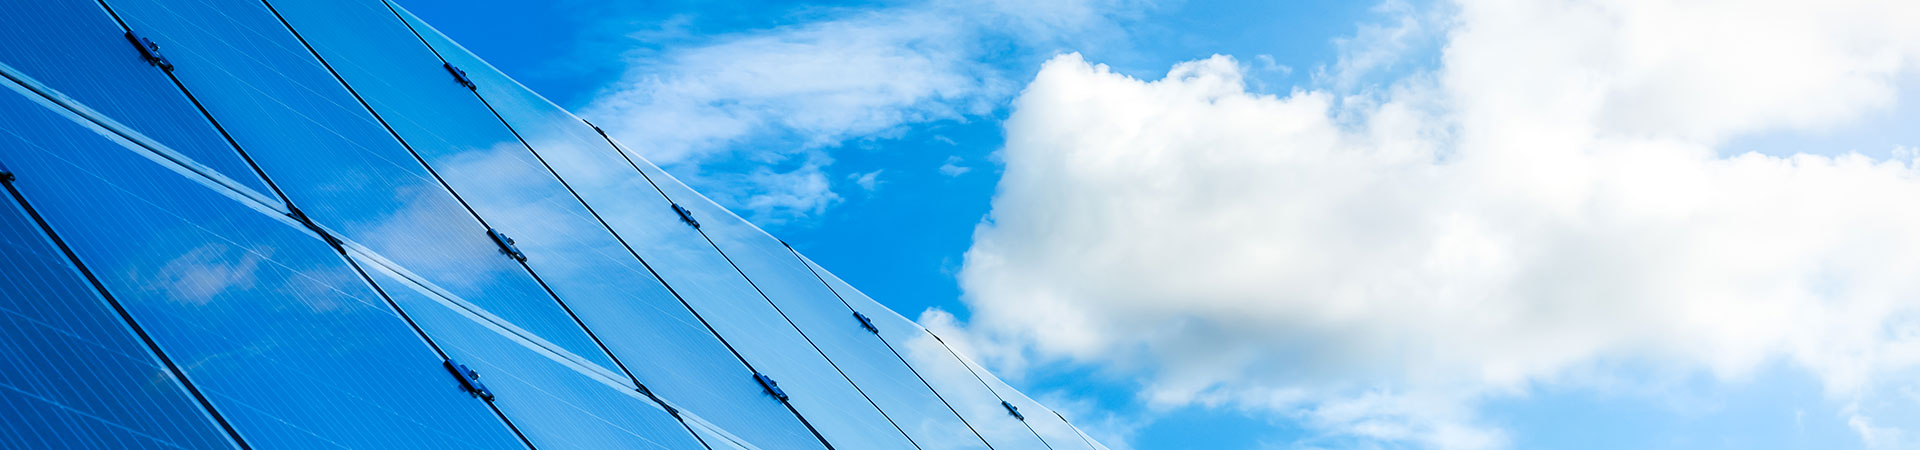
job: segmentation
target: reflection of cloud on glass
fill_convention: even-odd
[[[160,293],[177,302],[193,305],[204,305],[210,302],[217,296],[230,291],[252,289],[257,282],[256,272],[264,259],[262,255],[242,250],[220,242],[209,242],[167,261],[150,275],[135,274],[134,279],[142,281],[146,290]]]
[[[519,141],[497,143],[486,148],[468,148],[448,151],[446,155],[434,157],[430,163],[482,216],[490,218],[492,226],[520,239],[517,246],[535,257],[527,262],[547,276],[566,274],[589,275],[603,268],[598,263],[611,260],[617,261],[631,258],[622,247],[598,245],[602,242],[587,237],[606,232],[593,217]],[[569,142],[557,140],[533,141],[541,150],[567,147]],[[525,180],[521,183],[502,183],[495,181],[503,178]],[[539,239],[526,239],[537,232]],[[587,258],[597,254],[602,258]]]
[[[390,213],[379,216],[350,237],[416,272],[428,277],[441,286],[459,292],[468,292],[488,283],[499,274],[497,269],[506,265],[474,264],[466,255],[448,254],[448,247],[456,246],[461,240],[447,233],[459,232],[453,222],[469,220],[465,211],[461,211],[448,197],[443,187],[428,179],[409,177],[410,184],[393,184],[391,195],[396,206]],[[478,236],[485,231],[473,226],[467,230]]]
[[[279,296],[286,297],[298,302],[314,313],[324,313],[353,309],[341,300],[350,300],[358,302],[364,307],[385,308],[384,302],[370,298],[370,292],[350,293],[341,290],[340,286],[351,286],[362,281],[350,272],[335,270],[315,270],[300,272],[289,277],[274,290]]]
[[[894,342],[899,353],[929,385],[936,387],[978,386],[977,392],[985,394],[989,392],[979,379],[958,362],[943,344],[933,338],[931,334],[920,331],[908,338]],[[1009,416],[1006,420],[978,420],[978,418],[991,418],[1006,414],[1005,410],[993,398],[962,398],[956,396],[944,399],[962,416],[969,419],[968,423],[975,431],[993,442],[1032,440],[1032,432]]]

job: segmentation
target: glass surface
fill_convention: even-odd
[[[0,422],[0,448],[151,449],[203,449],[234,448],[224,432],[104,301],[11,197],[0,190],[0,417],[10,418]]]
[[[164,71],[146,62],[115,21],[98,3],[90,1],[9,1],[0,11],[0,64],[1,62],[187,157],[261,193],[271,193],[255,172],[169,79]],[[173,43],[160,38],[144,36],[160,45],[160,53],[172,60]],[[176,60],[176,71],[183,67]]]
[[[426,345],[334,250],[310,233],[268,211],[247,206],[146,157],[20,95],[0,92],[0,158],[19,178],[13,183],[58,236],[168,357],[252,448],[519,448],[519,441],[480,403],[467,397]]]
[[[596,380],[551,357],[530,342],[510,338],[440,303],[410,284],[369,266],[369,272],[384,291],[453,360],[479,374],[478,380],[495,396],[492,402],[536,448],[563,449],[705,449],[672,415],[640,395],[631,386],[615,386],[627,380]]]
[[[614,370],[612,362],[520,264],[502,253],[480,222],[327,71],[273,13],[258,0],[114,0],[109,3],[129,24],[171,43],[169,55],[181,65],[176,74],[285,194],[315,221],[330,228],[510,322],[572,352]],[[388,13],[385,28],[401,27],[400,34],[378,34],[383,22],[358,20],[349,24],[371,36],[390,40],[379,53],[397,52],[412,44],[414,63],[437,68],[439,63]]]
[[[655,183],[666,185],[667,196],[693,212],[704,233],[775,307],[891,420],[923,449],[984,449],[986,445],[877,335],[866,330],[850,308],[789,249],[780,241],[674,181],[654,178]]]
[[[721,435],[710,429],[699,427],[695,427],[691,430],[707,445],[709,450],[748,450],[748,448],[741,445],[728,437]]]
[[[1095,450],[1108,450],[1110,449],[1099,442],[1099,441],[1093,438],[1083,430],[1078,428],[1077,426],[1074,426],[1074,430]]]
[[[1049,409],[1032,400],[965,356],[957,355],[961,360],[1006,401],[1017,407],[1025,419],[1026,424],[1054,450],[1091,449],[1090,445],[1061,417]]]
[[[801,257],[852,309],[868,316],[882,337],[895,352],[913,368],[915,373],[936,391],[943,400],[963,417],[968,426],[997,450],[1044,450],[1049,448],[1028,426],[1010,415],[1001,404],[1001,399],[942,343],[918,324],[883,306],[807,258]]]
[[[726,212],[640,158],[632,159],[633,167],[640,169],[663,194],[690,210],[702,229],[686,226],[667,203],[648,205],[628,199],[633,228],[648,228],[631,234],[649,233],[653,236],[627,238],[639,248],[658,249],[657,255],[643,254],[660,274],[707,318],[756,367],[774,377],[791,394],[794,407],[836,448],[902,448],[918,443],[904,439],[902,432],[866,398],[866,394],[849,382],[844,368],[859,373],[871,359],[852,359],[842,368],[822,358],[821,350],[840,343],[830,340],[818,348],[803,335],[732,265],[744,258],[729,259],[716,251],[699,230],[733,226],[718,215]],[[849,311],[835,299],[812,297],[809,301],[833,303],[815,306],[842,310],[840,327],[861,330]],[[901,380],[890,380],[875,384],[875,393],[889,399],[891,384]],[[799,321],[813,317],[810,311],[792,317]],[[642,194],[632,193],[624,198],[640,198]],[[618,158],[614,148],[605,153]],[[585,194],[580,182],[574,185]],[[879,344],[869,334],[865,338]],[[931,441],[920,445],[940,445]]]
[[[899,448],[913,446],[831,365],[694,229],[683,224],[657,190],[611,147],[589,148],[566,146],[536,145],[536,152],[663,280],[752,367],[774,378],[789,395],[793,406],[837,448]],[[758,393],[759,388],[750,374],[714,382],[742,382]],[[761,401],[778,402],[766,393],[759,393]],[[470,76],[482,72],[470,69]]]
[[[749,370],[556,177],[527,145],[544,153],[605,151],[608,143],[585,124],[512,81],[415,18],[408,21],[448,61],[464,69],[488,104],[452,80],[439,66],[396,66],[380,68],[384,76],[366,83],[349,79],[426,161],[488,221],[514,238],[532,268],[644,385],[653,392],[763,448],[821,448],[820,443],[788,409],[766,398]],[[644,183],[631,169],[627,176]]]

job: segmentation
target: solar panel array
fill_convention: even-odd
[[[1061,416],[1013,390],[929,331],[872,300],[775,238],[686,186],[594,127],[520,85],[398,6],[379,0],[0,0],[0,186],[0,422],[0,448],[191,448],[896,449],[1105,450]]]

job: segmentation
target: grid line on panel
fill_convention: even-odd
[[[289,32],[332,77],[387,131],[389,135],[407,151],[469,214],[485,228],[492,230],[493,228],[433,169],[386,121],[319,53],[267,0],[261,2]],[[626,372],[626,367],[619,359],[606,349],[564,301],[558,297],[541,277],[532,271],[523,260],[516,260],[522,269],[540,285],[542,289],[588,337],[594,340],[601,350],[621,371]]]
[[[464,72],[454,66],[441,55],[438,49],[434,48],[424,37],[420,36],[419,31],[413,29],[413,25],[400,16],[398,12],[393,10],[394,6],[384,0],[380,1],[393,15],[403,25],[418,39],[422,45],[435,55],[449,71],[453,73],[459,82],[468,88],[473,95],[506,130],[513,135],[532,156],[541,163],[543,168],[547,170],[564,187],[568,190],[569,194],[585,208],[594,215],[596,219],[609,233],[613,234],[612,228],[602,220],[599,217],[573,189],[565,180],[560,177],[532,147],[518,131],[499,114],[489,102],[473,88],[473,82],[466,76]],[[561,305],[574,318],[576,322],[601,349],[614,359],[615,363],[625,376],[631,380],[640,392],[645,394],[654,401],[668,408],[668,412],[675,412],[674,408],[661,401],[620,361],[598,336],[567,307],[563,301]],[[428,166],[428,171],[433,172],[432,166]],[[528,272],[533,273],[532,269],[528,266]],[[632,253],[632,249],[628,248],[628,252]],[[543,280],[541,285],[546,286]],[[425,161],[421,159],[423,166]],[[452,190],[450,185],[447,189]],[[436,178],[440,177],[435,173]],[[524,266],[524,259],[521,260]],[[539,278],[536,272],[535,277]],[[633,255],[638,258],[637,254]]]
[[[279,199],[290,209],[294,208],[290,198],[274,183],[240,145],[227,130],[173,72],[170,64],[162,72],[173,85],[179,90],[201,115],[219,134],[223,139],[272,192]],[[136,32],[105,0],[96,0],[101,8],[132,38]]]
[[[971,364],[966,364],[960,355],[944,342],[944,340],[930,330],[922,330],[926,333],[931,336],[946,350],[957,360],[961,361],[963,366],[991,393],[1004,404],[1008,401],[983,378],[979,373],[974,371]],[[1033,429],[1031,424],[1022,418],[1020,421],[1040,442],[1051,450],[1054,449],[1038,431]]]
[[[210,185],[203,179],[196,177],[196,173],[188,173],[188,171],[180,171],[180,167],[171,167],[170,163],[178,163],[176,162],[167,162],[167,160],[153,160],[174,170],[180,175],[184,175],[188,181],[198,181],[202,187],[208,187],[218,194],[224,194],[229,198],[233,198],[248,208],[252,208],[252,212],[247,213],[261,213],[261,217],[264,217],[270,221],[278,221],[278,225],[285,225],[297,233],[310,238],[322,232],[310,227],[301,227],[301,223],[297,223],[288,217],[280,215],[269,208],[257,203],[260,200],[254,196],[241,196],[229,190],[222,190],[228,185]],[[243,403],[235,405],[239,408],[247,408],[252,411],[254,407],[249,404],[244,404],[243,398],[235,398],[224,392],[209,392],[213,398],[227,398],[227,400],[235,400]],[[77,123],[83,123],[83,125],[88,125],[88,121],[84,121],[81,117],[72,117],[69,115],[68,119],[72,119]],[[70,250],[68,255],[75,259],[75,263],[79,263],[79,256]],[[133,152],[140,152],[140,150],[132,150],[131,146],[125,142],[118,142]],[[65,242],[61,242],[61,248],[66,251]],[[241,412],[232,412],[232,415],[245,415]],[[115,303],[115,308],[119,308],[118,300],[113,300]],[[96,131],[96,133],[102,133],[102,135],[109,135],[104,131]],[[92,279],[92,273],[88,272],[88,279]],[[15,196],[24,196],[18,192],[15,192]],[[100,289],[104,290],[104,285],[100,285]],[[50,227],[50,225],[42,225],[42,227]],[[284,265],[276,265],[276,267],[284,267]],[[292,375],[300,375],[300,373],[292,373]],[[37,220],[39,213],[35,213]],[[124,193],[126,188],[121,188]],[[48,106],[48,108],[54,108],[54,106]],[[134,217],[140,217],[140,215],[134,215]],[[179,217],[179,215],[173,215],[173,217]]]
[[[118,121],[90,108],[37,80],[31,78],[12,67],[0,62],[0,76],[11,82],[8,87],[24,95],[37,96],[50,108],[64,109],[74,115],[76,121],[83,121],[126,141],[146,152],[147,157],[163,161],[172,168],[195,177],[199,180],[217,186],[225,194],[250,202],[255,206],[273,210],[276,199],[271,199],[251,189],[244,187],[240,182],[182,154]]]
[[[686,308],[738,359],[752,371],[756,374],[760,372],[720,333],[685,300],[677,290],[654,270],[650,263],[641,258],[642,263],[675,297]],[[618,143],[613,141],[603,130],[583,120],[606,140],[613,151],[621,155],[643,178],[647,180],[650,187],[654,187],[663,198],[668,198],[665,194],[620,148]],[[788,402],[782,401],[783,405],[800,420],[817,439],[830,450],[834,448],[830,442],[795,408]],[[627,245],[624,238],[620,238],[623,245]],[[616,233],[616,239],[620,236]],[[632,251],[630,244],[628,249]],[[635,253],[636,258],[640,257]]]
[[[827,358],[824,351],[820,350],[817,344],[812,341],[798,325],[793,323],[791,319],[787,317],[785,312],[781,310],[751,278],[741,269],[732,260],[707,234],[705,230],[695,225],[695,231],[701,235],[717,253],[721,255],[755,290],[775,311],[781,315],[782,319],[787,321],[802,338],[807,340],[808,345],[820,353],[822,358],[842,376],[855,391],[860,393],[862,397],[866,401],[901,434],[904,439],[919,449],[919,444],[903,429],[876,403],[855,383],[838,366],[831,358]],[[671,197],[667,196],[659,187],[657,183],[647,176],[644,170],[640,170],[637,164],[608,136],[596,126],[595,130],[600,132],[613,146],[613,150],[617,152],[631,164],[637,172],[658,190],[661,195],[671,201]]]
[[[1062,422],[1067,424],[1083,442],[1087,444],[1089,448],[1094,448],[1095,445],[1092,439],[1085,432],[1074,425],[1060,413],[1056,411],[1053,412],[1055,416],[1061,419]]]
[[[412,289],[416,295],[436,303],[447,311],[469,321],[474,325],[514,344],[519,345],[585,378],[614,389],[616,395],[635,396],[641,394],[628,386],[616,375],[603,370],[596,374],[576,366],[581,363],[570,358],[568,354],[545,345],[529,340],[515,332],[505,329],[503,324],[479,317],[477,312],[459,306],[460,301],[431,287],[427,282],[407,276],[389,266],[375,263],[373,269],[380,271],[382,275],[394,281],[396,285],[383,289],[376,280],[373,284],[384,293],[386,289]],[[665,411],[674,412],[674,407],[655,401],[654,405]],[[684,418],[676,414],[676,421],[685,428]],[[687,428],[688,433],[699,440],[692,428]],[[503,376],[516,377],[512,372],[505,372]],[[370,254],[357,254],[356,256],[375,256]],[[656,400],[650,397],[633,397]],[[528,439],[528,447],[534,447]]]
[[[403,308],[401,308],[379,284],[375,282],[358,261],[348,255],[344,246],[337,240],[329,239],[328,241],[346,263],[364,283],[371,287],[374,292],[402,319],[421,341],[425,343],[441,360],[451,364],[452,360],[441,346],[430,337]],[[489,400],[481,400],[488,408],[515,436],[524,445],[531,450],[537,449],[528,437],[495,405]]]
[[[571,185],[563,178],[559,176],[559,174],[525,139],[498,111],[488,100],[475,89],[470,87],[477,99],[509,130],[522,144],[526,146],[535,159],[540,162],[545,169],[555,177],[564,188],[566,188],[573,197],[580,202],[583,207],[612,235],[626,248],[629,253],[646,267],[653,276],[674,296],[691,315],[701,322],[704,327],[720,342],[729,349],[740,362],[750,370],[758,373],[747,360],[722,336],[696,311],[680,295],[667,281],[658,274],[644,258],[640,256],[624,238],[619,235],[591,205],[587,203]],[[800,413],[790,403],[782,402],[785,407],[824,445],[831,449],[833,447],[820,432]],[[668,407],[671,412],[673,408],[666,401],[660,400],[650,392],[645,389],[645,385],[640,385],[636,377],[635,384],[641,386],[641,392],[646,394],[650,397],[654,397],[663,406]],[[419,34],[419,30],[413,29],[413,24],[404,22],[406,21],[402,17],[403,23],[406,23],[410,30],[425,43],[426,39]],[[436,49],[429,43],[427,43],[428,50],[432,51],[439,57],[440,51]],[[452,70],[460,70],[453,66],[441,56],[443,64],[445,64]],[[387,2],[388,9],[392,10],[397,7]],[[590,123],[586,123],[598,132],[601,130],[597,127],[595,127]],[[396,17],[400,14],[397,10],[393,10]],[[603,132],[600,132],[604,140],[606,137]],[[691,425],[687,425],[692,433]],[[610,140],[608,145],[614,145]],[[628,372],[629,377],[632,377],[631,372]],[[693,433],[698,437],[700,433]],[[652,186],[650,179],[649,186]],[[641,176],[645,177],[644,172]],[[655,190],[658,192],[657,185]],[[631,160],[627,161],[632,164]],[[663,198],[666,196],[662,193]],[[638,171],[637,165],[635,168]],[[897,425],[894,426],[898,429]]]
[[[367,285],[372,287],[387,305],[414,331],[415,335],[443,360],[447,359],[445,352],[402,310],[375,284],[355,261],[345,256],[346,251],[338,237],[334,236],[332,232],[314,223],[303,214],[297,206],[257,164],[231,135],[227,130],[180,80],[169,70],[163,72],[174,85],[195,107],[210,124],[256,173],[269,188],[287,211],[280,211],[296,221],[326,242]],[[524,435],[497,407],[488,402],[488,407],[503,424],[528,448],[534,448],[531,443]],[[167,366],[194,394],[196,398],[214,417],[219,418],[218,414],[204,397],[185,380],[184,374],[168,359]],[[104,0],[98,0],[98,4],[128,33],[134,32],[122,17]],[[239,442],[238,433],[221,417],[220,424]],[[93,278],[92,274],[87,274],[87,278],[101,290],[102,294],[110,296]],[[132,320],[115,302],[114,307],[130,324]],[[141,330],[140,335],[158,353],[158,348]],[[229,189],[242,189],[222,182],[214,180],[218,184]],[[162,156],[176,163],[185,163],[163,154]],[[24,200],[16,191],[13,195],[25,205]],[[197,170],[192,170],[196,175],[207,176]],[[60,243],[62,250],[67,252],[65,244]],[[244,448],[250,448],[243,442],[238,443]],[[241,195],[245,196],[249,192],[242,190]],[[74,257],[74,264],[79,265],[78,259]],[[39,220],[38,214],[34,214],[35,220]],[[68,251],[69,258],[73,258],[72,254]],[[40,226],[46,227],[43,221]],[[46,232],[52,233],[49,227]],[[118,132],[111,127],[106,128]]]
[[[74,268],[98,294],[100,299],[110,307],[129,330],[133,332],[180,384],[195,400],[206,414],[219,425],[235,445],[242,449],[251,449],[238,432],[213,406],[206,396],[165,353],[151,337],[133,318],[84,264],[10,181],[0,181],[9,196],[32,220],[48,240],[57,247]]]
[[[624,239],[580,195],[533,147],[526,139],[474,86],[463,70],[454,65],[430,42],[397,10],[394,4],[382,2],[388,9],[421,43],[441,61],[446,69],[453,74],[457,81],[468,89],[480,103],[528,152],[568,193],[580,206],[590,214],[601,227],[621,245],[623,249],[649,270],[650,274],[660,281],[661,285],[674,295],[677,300],[682,302],[682,307],[687,308],[690,314],[697,316],[678,296],[652,269]],[[634,385],[636,391],[666,411],[692,436],[703,446],[714,448],[713,444],[707,442],[703,434],[694,430],[694,426],[688,422],[690,416],[682,415],[681,411],[669,401],[661,398],[638,379],[636,375],[615,357],[621,371]],[[579,324],[602,350],[612,355],[612,350],[581,320]],[[791,406],[783,404],[791,414],[810,430],[815,437],[830,448],[816,430],[812,432],[812,426],[806,423]],[[704,419],[700,419],[697,415],[692,415],[692,419],[705,423]],[[708,327],[708,332],[717,338],[718,334]],[[724,339],[716,339],[725,345]],[[746,365],[744,359],[740,359],[742,363]],[[736,359],[740,356],[735,352]],[[708,427],[712,427],[711,423],[706,425]],[[732,351],[731,345],[727,347]],[[532,270],[531,265],[527,269]],[[705,321],[701,319],[704,326]]]
[[[972,424],[966,421],[966,417],[950,404],[941,393],[928,382],[899,352],[895,347],[876,331],[875,335],[903,365],[935,395],[941,402],[947,408],[980,439],[983,444],[992,450],[992,443],[977,431]],[[834,289],[832,283],[828,283],[815,269],[813,264],[808,264],[791,245],[782,240],[782,244],[791,253],[831,292],[847,307],[849,311],[859,314],[845,299],[841,293]],[[871,330],[872,324],[863,320]]]

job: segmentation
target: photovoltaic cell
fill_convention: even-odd
[[[704,449],[698,440],[672,416],[635,392],[631,386],[616,385],[614,380],[597,380],[549,356],[530,343],[513,339],[469,318],[387,272],[370,270],[383,291],[454,360],[479,374],[479,381],[493,394],[493,403],[536,448],[686,450]]]
[[[756,227],[700,195],[393,5],[380,0],[64,0],[10,3],[0,14],[0,88],[0,156],[25,204],[0,196],[0,417],[0,448],[524,448],[523,438],[542,448],[732,449],[980,449],[1015,450],[1104,448],[1056,415]],[[475,398],[443,364],[442,354],[479,372],[494,399]],[[677,417],[640,390],[640,384],[679,410]],[[274,190],[305,214],[289,216]],[[1008,414],[1001,401],[1019,406],[1025,421]],[[345,241],[323,241],[319,227]]]
[[[720,216],[729,214],[650,164],[636,157],[631,161],[670,199],[692,212],[701,229],[687,226],[666,201],[630,212],[636,228],[647,227],[653,230],[634,230],[633,236],[654,232],[638,246],[656,250],[648,257],[669,285],[678,289],[753,364],[774,377],[793,394],[792,405],[837,448],[904,448],[918,443],[905,439],[902,432],[825,356],[734,267],[734,262],[715,250],[700,233],[710,220],[721,223],[720,227],[732,227]],[[848,310],[843,325],[858,330]],[[827,306],[845,309],[835,299],[815,299],[835,302]],[[592,174],[592,169],[580,169],[582,173]],[[637,194],[627,194],[625,198],[637,198]],[[645,206],[629,201],[629,206]]]
[[[13,184],[82,263],[195,386],[253,448],[516,448],[520,444],[483,405],[464,396],[435,355],[327,244],[266,210],[250,207],[140,153],[15,93],[0,92],[0,158],[19,178]]]
[[[309,217],[505,319],[612,371],[613,364],[520,264],[502,253],[484,226],[346,90],[267,7],[257,0],[113,0],[108,4],[129,23],[172,43],[170,57],[176,60],[176,74],[273,181]],[[415,55],[417,64],[438,67],[431,54]],[[377,31],[382,24],[360,21],[351,25]],[[385,26],[401,27],[388,13]],[[396,41],[401,50],[408,41]]]
[[[71,264],[11,196],[0,191],[0,418],[0,448],[145,449],[205,449],[234,448],[223,431]]]
[[[509,232],[528,256],[527,262],[643,384],[656,393],[765,448],[821,448],[820,442],[784,407],[763,393],[748,369],[673,295],[631,251],[548,170],[539,155],[610,151],[609,144],[581,121],[520,86],[425,25],[409,21],[445,60],[465,71],[487,103],[450,79],[442,67],[384,67],[385,76],[359,89],[446,181],[496,227]]]
[[[803,260],[853,309],[867,316],[874,324],[878,334],[913,368],[916,374],[937,391],[944,401],[962,416],[967,424],[996,450],[1045,450],[1049,447],[1023,422],[1013,417],[1001,404],[1001,398],[938,340],[918,324],[883,306],[815,263],[801,256]]]
[[[685,188],[676,181],[655,176],[654,183],[667,185],[668,196],[695,214],[705,234],[775,307],[891,420],[923,449],[982,449],[986,446],[878,336],[866,330],[850,309],[785,244],[728,211]]]
[[[10,1],[0,11],[0,62],[100,112],[192,160],[263,194],[271,193],[251,168],[161,70],[146,61],[111,16],[94,1],[55,0],[51,1]],[[171,57],[172,46],[160,39],[161,54]]]
[[[960,360],[983,379],[1004,400],[1017,407],[1025,418],[1025,422],[1054,450],[1086,449],[1091,450],[1091,446],[1068,424],[1058,415],[1009,385],[965,356],[960,354]]]

